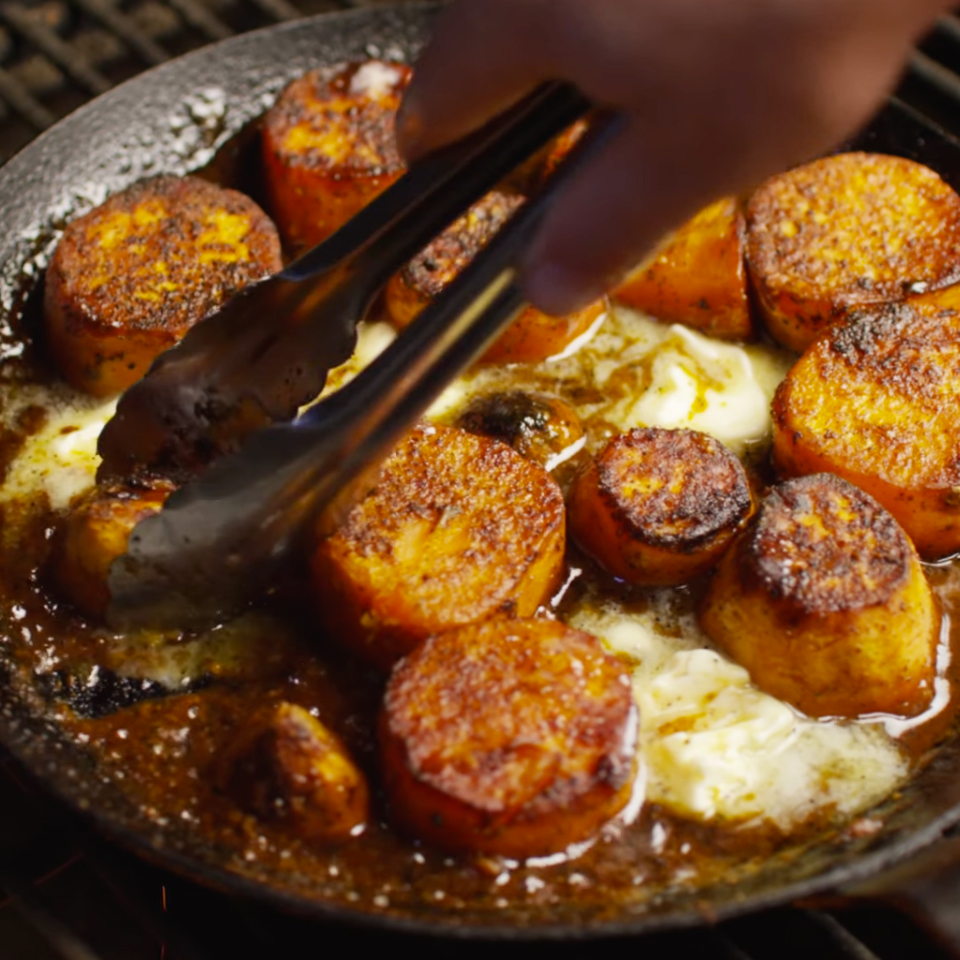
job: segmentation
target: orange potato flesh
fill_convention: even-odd
[[[499,440],[506,443],[523,456],[549,469],[564,457],[574,445],[582,442],[584,431],[575,410],[561,399],[515,390],[484,395],[473,400],[458,418],[456,426],[469,432]]]
[[[386,462],[375,490],[353,510],[341,528],[313,551],[311,567],[321,621],[329,636],[385,669],[431,634],[503,614],[530,616],[551,594],[561,576],[565,543],[563,494],[547,472],[499,442],[444,426],[413,430]]]
[[[362,830],[369,816],[369,790],[364,775],[356,766],[341,742],[328,728],[301,706],[286,701],[262,711],[252,719],[220,761],[218,773],[219,786],[235,799],[242,808],[263,819],[285,823],[295,835],[310,841],[332,842],[345,840]]]
[[[157,355],[173,346],[193,324],[245,286],[282,268],[279,240],[272,222],[250,198],[193,177],[165,177],[139,182],[73,222],[66,228],[47,270],[44,303],[46,336],[51,354],[63,377],[74,387],[99,397],[119,393],[141,377]]]
[[[595,638],[553,621],[494,620],[432,637],[396,666],[388,685],[380,725],[382,764],[392,817],[403,830],[441,848],[522,858],[555,852],[592,835],[627,804],[634,788],[637,718],[626,670]]]
[[[174,487],[163,481],[154,481],[151,486],[130,487],[117,484],[95,488],[72,506],[63,526],[59,531],[52,556],[51,574],[56,586],[81,612],[94,619],[102,619],[110,599],[108,576],[111,563],[126,551],[129,537],[134,527],[143,519],[159,511]]]
[[[814,717],[834,716],[852,718],[875,713],[917,715],[929,704],[932,695],[939,613],[915,551],[896,521],[869,496],[837,476],[820,474],[791,481],[775,488],[760,508],[757,521],[722,559],[704,597],[699,620],[704,630],[720,647],[748,670],[757,686]]]
[[[496,190],[490,193],[453,224],[389,281],[385,289],[384,304],[391,322],[401,329],[409,324],[471,261],[525,200],[518,194]],[[488,350],[481,360],[491,363],[538,362],[560,353],[577,337],[588,331],[605,309],[605,302],[601,300],[567,317],[552,317],[528,306]]]
[[[663,321],[684,324],[712,336],[734,340],[746,340],[755,335],[748,297],[744,252],[745,223],[736,198],[726,197],[708,206],[668,237],[646,262],[637,268],[612,294],[614,299]]]
[[[504,184],[525,194],[530,194],[541,188],[588,130],[591,121],[587,118],[582,118],[562,132],[506,178]]]
[[[570,531],[576,542],[616,577],[641,585],[671,585],[685,582],[713,567],[733,536],[741,530],[754,510],[750,489],[741,462],[719,442],[693,430],[637,429],[613,438],[573,484],[568,503]]]
[[[855,307],[901,301],[908,295],[938,289],[960,280],[960,197],[930,169],[903,158],[853,152],[820,159],[768,180],[752,197],[747,208],[747,266],[765,322],[775,339],[799,352],[832,323]]]
[[[933,559],[960,551],[960,423],[956,417],[960,395],[960,312],[929,302],[889,306],[859,313],[846,326],[832,330],[804,353],[779,387],[773,403],[773,463],[780,474],[787,477],[827,471],[841,475],[876,498],[899,521],[923,557]]]
[[[286,244],[297,253],[326,239],[401,175],[405,168],[395,146],[395,114],[412,73],[408,65],[373,60],[314,70],[289,85],[263,120],[262,151],[270,207]]]

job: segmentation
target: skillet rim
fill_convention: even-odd
[[[138,831],[119,821],[115,811],[94,810],[69,788],[69,777],[53,777],[51,767],[58,752],[78,749],[50,726],[42,750],[31,744],[32,728],[49,726],[40,716],[27,713],[26,728],[10,713],[12,690],[0,690],[0,742],[26,771],[28,779],[108,837],[145,858],[194,881],[312,919],[332,920],[390,931],[460,939],[540,941],[622,936],[681,928],[735,916],[823,893],[869,878],[923,850],[960,820],[960,802],[882,847],[857,854],[851,863],[846,850],[832,867],[817,875],[716,905],[662,912],[636,913],[629,918],[529,926],[508,922],[498,913],[490,925],[460,921],[455,914],[427,918],[415,913],[405,917],[308,897],[231,870],[224,863],[214,864],[151,841],[148,826]],[[85,139],[86,127],[108,121],[115,102],[121,106],[142,89],[145,101],[160,100],[173,113],[185,106],[163,82],[204,64],[230,63],[232,55],[296,32],[321,34],[327,27],[344,29],[354,21],[371,30],[374,23],[419,24],[420,33],[441,5],[429,3],[333,12],[256,30],[204,47],[149,70],[94,99],[44,132],[0,169],[0,198],[50,165],[49,150],[59,151],[60,140]],[[264,90],[271,96],[302,68],[286,65],[267,81],[253,82],[237,95],[239,112],[207,141],[202,140],[189,151],[169,153],[158,162],[148,143],[140,142],[136,160],[124,166],[122,144],[100,162],[113,161],[105,189],[109,192],[150,173],[182,173],[196,169],[242,125],[266,109]],[[8,259],[0,266],[0,301],[5,315],[15,309],[13,296],[28,263],[38,270],[56,236],[56,227],[44,230],[57,216],[56,208],[47,208],[43,217],[18,209],[20,223],[10,231],[13,239],[0,241],[0,256],[9,247]],[[958,176],[960,172],[960,143],[941,131],[943,138],[957,146]],[[73,199],[81,204],[90,199],[73,187]],[[149,117],[148,127],[157,128],[161,118]],[[72,217],[83,211],[75,207],[62,215]]]

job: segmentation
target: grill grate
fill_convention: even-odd
[[[341,945],[383,947],[396,940],[382,933],[306,923],[203,890],[110,847],[16,781],[11,763],[0,756],[0,952],[4,958],[39,960],[204,960],[224,956],[298,956]],[[37,134],[90,98],[146,68],[197,47],[255,27],[329,10],[375,5],[382,0],[217,0],[0,0],[0,162],[5,161]],[[934,960],[946,955],[904,917],[876,906],[835,914],[797,908],[776,910],[704,929],[646,937],[641,948],[648,960],[688,955],[730,960],[900,960],[920,956]],[[960,16],[945,16],[917,50],[897,95],[945,128],[960,135]],[[490,945],[419,940],[412,944],[425,959],[487,957]],[[533,945],[497,944],[496,952],[529,958],[541,952]],[[549,944],[550,957],[581,956],[583,944]],[[639,944],[633,939],[622,946],[634,952]]]

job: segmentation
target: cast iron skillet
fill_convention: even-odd
[[[624,934],[688,925],[811,896],[905,891],[903,876],[892,887],[887,870],[928,847],[942,856],[952,851],[953,841],[936,842],[960,820],[960,743],[947,744],[902,793],[882,809],[883,827],[871,837],[832,836],[794,855],[776,856],[759,873],[737,883],[725,882],[697,894],[669,892],[641,905],[613,901],[609,909],[580,903],[573,894],[563,902],[483,912],[469,906],[444,914],[435,905],[380,908],[329,895],[307,879],[240,862],[179,823],[160,827],[147,819],[114,783],[102,780],[91,757],[44,718],[44,701],[31,691],[0,683],[0,740],[38,781],[73,808],[84,812],[102,832],[154,860],[200,882],[314,917],[360,921],[389,928],[457,936],[539,938]],[[0,234],[0,347],[16,350],[20,312],[64,223],[139,178],[160,172],[182,174],[207,164],[222,145],[270,105],[283,85],[313,66],[371,55],[411,58],[429,30],[433,6],[331,14],[227,40],[145,74],[90,103],[46,133],[0,171],[0,202],[4,228]],[[910,156],[932,166],[960,187],[960,145],[894,101],[857,141],[857,146]],[[931,882],[923,892],[926,908],[937,911],[941,931],[957,924],[950,908],[957,883]],[[13,671],[0,636],[0,674]]]

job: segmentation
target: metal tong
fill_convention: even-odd
[[[591,104],[566,83],[545,85],[486,129],[421,161],[338,232],[276,276],[248,289],[198,324],[120,399],[116,415],[100,436],[101,478],[148,470],[183,476],[208,468],[172,495],[159,513],[140,522],[110,572],[109,622],[116,627],[201,628],[232,614],[278,583],[304,540],[332,530],[352,504],[374,484],[379,465],[406,430],[454,377],[479,356],[525,305],[515,280],[517,257],[531,239],[554,191],[580,157],[613,129],[602,122],[534,199],[525,204],[467,269],[363,372],[290,423],[299,408],[321,392],[329,369],[345,361],[355,348],[357,324],[388,277],[507,174],[588,110]]]

